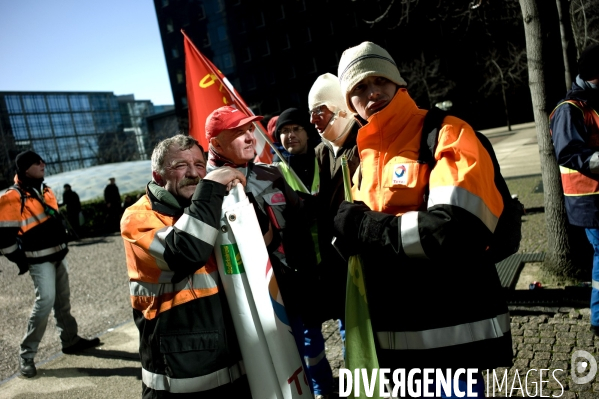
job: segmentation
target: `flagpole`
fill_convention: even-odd
[[[301,180],[289,165],[280,151],[276,148],[268,135],[261,129],[259,124],[253,122],[256,129],[280,159],[281,161],[294,176],[299,183],[309,192]],[[193,49],[202,60],[204,60],[204,63],[216,77],[220,80],[220,78],[217,73],[212,67],[211,63],[207,62],[204,56],[196,47],[192,40],[186,34],[182,28],[181,32],[191,45]],[[254,114],[243,102],[241,102],[225,83],[221,81],[221,83],[225,88],[237,106],[241,107],[246,114]]]

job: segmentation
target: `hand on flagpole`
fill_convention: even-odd
[[[227,192],[229,191],[238,184],[246,185],[246,179],[244,175],[238,170],[227,166],[224,166],[208,173],[204,178],[204,180],[211,180],[222,184],[227,187]]]

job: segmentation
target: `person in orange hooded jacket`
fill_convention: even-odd
[[[480,370],[512,366],[512,344],[509,313],[501,292],[501,286],[494,264],[486,255],[490,240],[503,208],[502,198],[494,183],[494,172],[491,158],[477,138],[471,126],[456,117],[446,116],[440,130],[434,168],[417,162],[424,119],[427,111],[419,108],[409,94],[394,60],[386,50],[370,41],[345,50],[340,60],[337,76],[349,110],[357,114],[362,125],[358,133],[357,142],[360,158],[360,170],[354,174],[352,192],[355,203],[343,202],[334,220],[336,245],[344,256],[362,254],[367,297],[380,367],[394,369],[435,368],[476,368]],[[475,392],[484,393],[484,382],[479,374]],[[466,380],[453,387],[462,391]]]
[[[35,300],[27,326],[27,331],[20,345],[20,374],[29,379],[37,374],[34,359],[45,331],[50,313],[53,309],[62,345],[62,353],[73,354],[100,344],[100,340],[96,338],[89,340],[79,336],[77,323],[71,312],[69,274],[65,257],[68,252],[68,238],[59,216],[57,199],[51,189],[43,183],[45,175],[45,163],[41,156],[33,151],[29,150],[17,154],[15,161],[17,173],[14,179],[15,184],[0,196],[0,252],[19,267],[19,275],[30,272],[35,292]]]

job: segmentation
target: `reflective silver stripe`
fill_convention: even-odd
[[[420,241],[420,237],[418,227],[418,212],[414,211],[404,213],[401,217],[400,231],[402,243],[402,247],[407,256],[413,258],[420,258],[429,259],[424,251]]]
[[[173,393],[190,393],[209,390],[232,382],[246,373],[241,362],[229,368],[224,368],[206,375],[190,378],[172,378],[165,375],[153,373],[142,368],[142,380],[146,386],[152,389],[162,391],[167,391]]]
[[[45,213],[45,212],[42,211],[40,214],[32,216],[25,220],[21,221],[21,226],[24,227],[35,221],[40,221],[48,217]]]
[[[592,281],[592,288],[599,290],[599,281],[593,280]]]
[[[155,233],[154,238],[152,242],[149,247],[149,253],[155,258],[157,265],[161,270],[170,271],[168,264],[164,261],[165,239],[168,234],[173,230],[173,226],[167,226],[160,229]]]
[[[493,214],[484,202],[479,196],[473,194],[464,188],[452,186],[444,186],[432,188],[429,195],[428,208],[438,205],[451,205],[460,207],[468,211],[480,219],[487,227],[493,233],[499,219]]]
[[[21,221],[0,221],[0,228],[11,227],[21,227]]]
[[[191,288],[187,279],[181,281],[175,284],[152,283],[137,281],[130,281],[130,295],[135,296],[154,296],[186,290],[192,289],[209,289],[217,287],[218,277],[218,270],[208,274],[192,274],[192,286]]]
[[[324,350],[322,352],[315,357],[304,357],[305,361],[308,366],[314,366],[316,365],[324,358],[326,354]]]
[[[591,173],[598,174],[599,172],[599,152],[595,152],[591,157],[589,161],[589,166]]]
[[[37,258],[46,256],[55,253],[59,252],[67,247],[67,245],[65,244],[61,244],[59,245],[54,247],[41,250],[37,251],[26,251],[24,252],[27,258]]]
[[[211,226],[197,219],[192,217],[187,214],[183,214],[173,226],[177,228],[190,234],[196,238],[209,244],[214,245],[218,234],[218,230]]]
[[[5,248],[1,248],[0,251],[2,254],[7,255],[12,253],[18,249],[18,247],[17,243]]]
[[[510,330],[510,320],[508,312],[492,318],[453,326],[420,331],[402,332],[377,332],[377,338],[382,349],[401,350],[418,350],[429,349],[452,346],[501,337]]]

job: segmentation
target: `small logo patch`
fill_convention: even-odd
[[[283,193],[276,193],[272,195],[271,200],[271,204],[285,203],[286,202]]]
[[[409,169],[410,165],[408,164],[397,164],[394,166],[394,170],[392,178],[392,184],[395,185],[407,185],[408,179]]]
[[[225,274],[230,275],[236,274],[245,273],[245,271],[241,257],[238,249],[237,244],[229,244],[225,245],[221,245],[221,252],[223,259],[224,266],[224,270]]]

